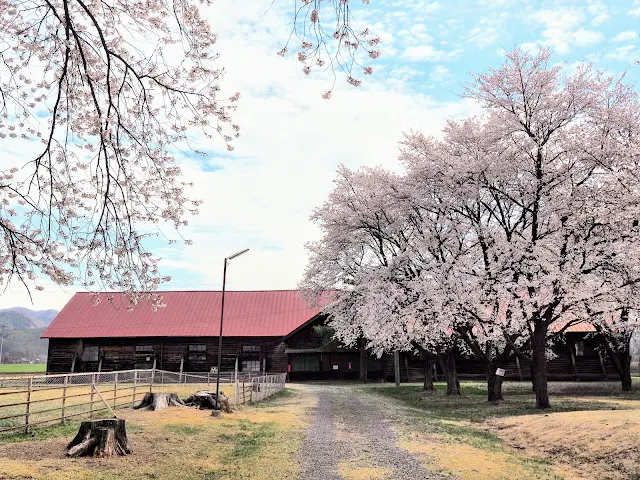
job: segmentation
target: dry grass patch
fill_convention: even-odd
[[[338,468],[340,474],[344,480],[369,480],[388,479],[392,473],[390,469],[382,467],[372,466],[360,466],[351,461],[344,461],[339,463]]]
[[[33,441],[0,445],[0,478],[92,479],[197,479],[217,480],[293,478],[299,474],[297,456],[305,431],[305,413],[312,401],[309,395],[299,392],[293,396],[265,401],[260,407],[250,406],[239,407],[233,414],[224,414],[219,418],[212,417],[210,411],[173,407],[158,412],[126,410],[118,411],[118,416],[126,419],[130,438],[134,451],[133,455],[108,459],[79,458],[70,460],[65,457],[65,447],[72,435]]]
[[[487,427],[495,431],[509,444],[517,448],[524,449],[528,454],[552,459],[557,462],[567,462],[583,476],[602,480],[635,479],[640,478],[640,412],[637,400],[633,409],[612,411],[608,410],[555,413],[544,415],[506,418],[487,422]]]

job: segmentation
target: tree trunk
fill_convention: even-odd
[[[548,386],[546,362],[546,339],[547,327],[539,321],[535,326],[532,342],[532,365],[533,373],[532,378],[536,399],[536,408],[541,409],[545,409],[550,408],[550,403],[548,393]]]
[[[179,398],[176,393],[153,393],[147,392],[143,398],[140,404],[134,407],[134,409],[148,408],[149,409],[155,411],[161,410],[170,406],[184,406],[184,403]]]
[[[461,395],[460,385],[457,374],[455,358],[455,349],[448,349],[443,353],[438,353],[438,360],[444,373],[447,386],[447,395]]]
[[[103,419],[103,420],[83,421],[76,436],[67,446],[67,457],[77,457],[86,455],[100,457],[108,457],[115,454],[120,455],[126,455],[133,452],[129,443],[124,419]]]
[[[425,352],[424,375],[424,381],[423,390],[428,391],[434,391],[435,389],[434,385],[433,364],[433,358],[431,354]]]
[[[496,370],[495,365],[491,364],[488,368],[489,369],[486,373],[487,377],[488,402],[495,402],[503,399],[502,386],[503,381],[503,377],[496,375]]]
[[[359,380],[362,382],[366,382],[368,378],[367,364],[368,356],[365,346],[365,340],[361,339],[360,352],[359,364],[360,362]]]

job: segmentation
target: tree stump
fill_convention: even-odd
[[[132,451],[126,431],[125,419],[113,419],[83,421],[76,436],[67,446],[67,456],[72,458],[82,456],[109,457],[115,454],[123,456],[132,453]]]
[[[134,407],[134,409],[148,408],[149,409],[155,411],[161,410],[170,406],[185,406],[185,404],[181,401],[176,393],[151,393],[147,392],[143,398],[140,404]]]
[[[229,398],[220,391],[219,402],[217,401],[215,392],[205,390],[201,391],[198,391],[183,401],[186,406],[194,406],[200,409],[205,409],[222,410],[227,413],[232,413],[229,403]]]

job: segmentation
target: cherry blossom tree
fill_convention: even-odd
[[[508,301],[510,318],[525,331],[529,330],[537,407],[548,408],[546,364],[549,338],[569,326],[584,302],[597,300],[624,286],[611,278],[616,265],[606,260],[624,251],[627,261],[633,262],[637,239],[632,219],[638,218],[635,167],[637,156],[638,107],[636,94],[619,80],[606,76],[589,65],[567,72],[562,65],[549,66],[550,50],[543,50],[534,56],[517,49],[508,53],[505,63],[499,68],[477,77],[466,93],[483,104],[489,114],[475,128],[458,127],[458,139],[465,135],[469,144],[483,146],[484,156],[462,155],[468,173],[461,176],[482,193],[484,210],[476,232],[487,239],[489,258],[493,258],[500,298]],[[637,276],[627,280],[635,284]]]
[[[121,290],[129,293],[133,304],[168,279],[158,271],[157,260],[147,249],[149,236],[165,236],[160,227],[165,224],[176,230],[187,224],[187,216],[196,214],[200,201],[189,196],[189,184],[182,179],[178,156],[182,153],[204,154],[193,145],[196,138],[215,139],[232,150],[232,140],[238,136],[240,127],[230,120],[240,93],[221,94],[220,81],[223,74],[215,47],[216,38],[204,16],[212,1],[152,0],[141,3],[112,0],[0,0],[0,136],[4,144],[25,153],[13,161],[3,161],[0,190],[0,282],[7,286],[13,277],[31,287],[42,288],[35,280],[41,274],[61,285],[80,283],[90,290]],[[352,28],[352,14],[348,2],[335,2],[336,31],[327,37],[323,26],[331,19],[325,7],[320,23],[320,2],[295,4],[294,33],[301,38],[312,35],[316,43],[304,40],[298,55],[308,73],[312,62],[334,64],[348,72],[348,82],[358,84],[350,72],[357,59],[356,49],[375,59],[379,40],[367,31],[356,33]],[[169,244],[183,239],[179,233],[167,233]],[[161,298],[153,295],[153,305],[161,306]]]

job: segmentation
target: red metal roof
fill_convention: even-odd
[[[99,303],[95,306],[95,295],[91,293],[76,293],[41,336],[45,338],[153,337],[202,336],[218,336],[220,327],[220,316],[222,291],[166,291],[161,293],[165,307],[153,312],[149,301],[141,301],[131,312],[127,309],[129,302],[125,296],[118,293],[101,293]],[[319,313],[320,309],[307,306],[294,290],[278,291],[226,291],[225,296],[224,328],[223,336],[233,337],[244,336],[284,336]]]

